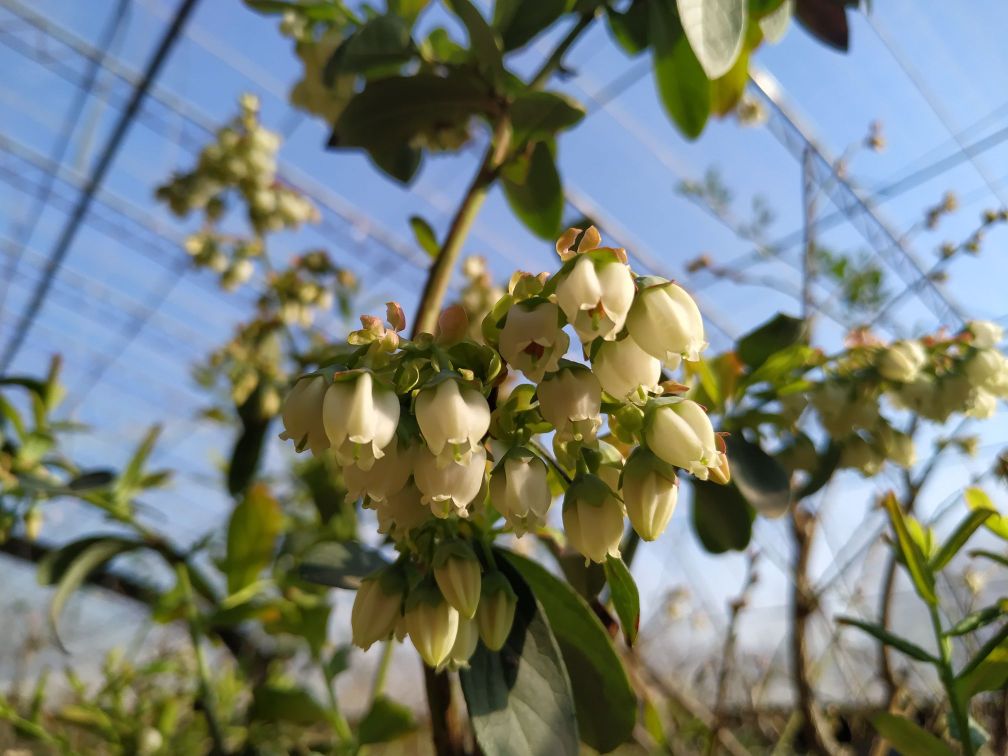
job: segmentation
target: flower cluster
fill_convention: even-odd
[[[618,556],[627,518],[640,537],[652,541],[664,531],[676,506],[679,471],[725,483],[729,477],[723,443],[702,406],[682,396],[686,387],[663,376],[663,367],[674,371],[682,360],[697,360],[706,345],[700,311],[691,297],[672,281],[634,276],[623,250],[603,247],[596,229],[568,231],[556,245],[563,264],[555,274],[516,274],[482,321],[482,344],[467,336],[471,328],[461,306],[443,312],[436,333],[405,340],[403,309],[391,302],[385,319],[362,317],[363,328],[349,335],[349,351],[296,383],[283,408],[284,434],[300,450],[332,456],[341,465],[349,498],[376,512],[379,531],[394,543],[400,555],[394,565],[363,581],[352,616],[354,642],[363,647],[393,634],[408,635],[428,665],[465,664],[480,637],[489,649],[499,649],[508,637],[517,601],[493,546],[496,536],[541,532],[557,494],[563,493],[562,522],[568,545],[592,562]],[[505,379],[520,373],[526,380],[516,384]]]
[[[317,220],[319,212],[305,196],[278,180],[276,155],[280,145],[280,136],[259,124],[259,101],[254,96],[245,95],[240,100],[241,112],[232,123],[218,131],[216,140],[203,149],[194,168],[190,171],[174,175],[170,181],[157,189],[157,196],[180,218],[198,210],[204,214],[204,228],[187,237],[184,247],[198,265],[220,273],[222,285],[229,290],[248,280],[254,271],[251,260],[263,254],[262,238],[266,233],[296,228],[307,222]],[[251,238],[221,233],[216,226],[228,212],[228,200],[233,193],[239,198],[254,234]]]
[[[1002,327],[987,321],[973,321],[955,336],[934,335],[920,340],[900,340],[889,344],[867,343],[849,350],[811,395],[811,403],[822,426],[843,448],[841,464],[870,476],[877,473],[886,460],[903,467],[911,467],[917,459],[911,435],[897,429],[885,415],[886,406],[935,423],[943,423],[956,414],[982,419],[992,417],[998,400],[1008,398],[1008,360],[997,348],[1003,337]]]

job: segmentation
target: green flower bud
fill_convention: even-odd
[[[456,639],[449,655],[448,664],[455,668],[466,667],[475,650],[480,637],[477,620],[460,617]]]
[[[447,659],[456,641],[459,623],[459,612],[447,602],[434,584],[427,582],[411,592],[406,606],[405,619],[406,628],[411,641],[426,664],[435,669]]]
[[[351,614],[352,643],[365,650],[374,643],[391,635],[400,616],[403,598],[406,591],[405,578],[397,567],[389,567],[364,579],[357,592]]]
[[[447,602],[457,610],[464,618],[471,619],[475,615],[480,598],[481,586],[481,568],[475,554],[469,545],[460,540],[452,540],[441,545],[433,558],[433,573],[437,584]]]
[[[630,456],[624,467],[622,477],[622,493],[628,516],[635,531],[646,541],[654,541],[666,528],[676,507],[678,492],[678,480],[672,467],[658,458],[648,450],[638,446]]]
[[[580,475],[570,486],[565,495],[563,509],[563,524],[570,545],[589,560],[603,563],[609,555],[619,556],[619,547],[623,534],[623,506],[608,485],[598,475]]]
[[[491,572],[483,577],[482,596],[476,616],[480,636],[487,648],[493,651],[499,651],[506,641],[513,624],[517,603],[517,597],[512,587],[501,572]]]

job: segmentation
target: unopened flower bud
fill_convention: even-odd
[[[629,397],[642,398],[644,393],[656,390],[661,377],[661,362],[646,352],[633,340],[632,335],[618,341],[611,341],[601,344],[592,360],[592,365],[603,390],[618,400],[623,401]]]
[[[634,296],[635,286],[629,269],[615,254],[597,251],[592,253],[579,255],[572,268],[562,277],[556,288],[557,302],[583,342],[588,342],[598,337],[614,339],[623,326]]]
[[[522,371],[529,380],[539,382],[547,371],[555,370],[560,359],[566,352],[569,346],[569,338],[559,325],[559,309],[556,304],[542,299],[532,299],[511,305],[499,337],[499,350],[502,357],[512,366]]]
[[[502,573],[495,571],[486,574],[483,579],[482,594],[476,616],[480,636],[487,648],[492,651],[498,651],[504,646],[513,625],[517,603],[517,597],[512,587]]]
[[[619,549],[624,529],[623,506],[608,485],[599,477],[586,473],[575,479],[565,494],[563,508],[563,524],[570,545],[589,560],[602,564],[609,555],[619,557]]]
[[[405,622],[408,635],[421,657],[428,666],[436,668],[447,659],[455,643],[460,619],[458,611],[447,602],[434,584],[424,583],[411,592],[406,604]]]
[[[918,341],[896,341],[880,353],[876,365],[879,372],[883,377],[889,380],[902,383],[908,383],[915,380],[926,362],[926,355],[923,348]]]
[[[484,396],[474,389],[460,386],[459,381],[449,378],[432,387],[428,387],[420,391],[416,398],[415,411],[417,422],[431,453],[442,458],[443,463],[449,461],[468,462],[471,454],[480,444],[489,427],[490,419],[489,406]]]
[[[465,618],[470,619],[474,616],[480,599],[481,581],[481,566],[471,547],[462,540],[454,540],[443,543],[435,553],[432,563],[434,576],[437,584],[446,600]]]
[[[589,368],[578,363],[561,360],[557,371],[546,376],[540,381],[536,390],[539,401],[540,411],[546,421],[552,424],[558,433],[564,433],[578,441],[593,441],[600,425],[601,387],[599,381]]]
[[[359,647],[366,650],[375,642],[385,639],[391,635],[400,616],[402,603],[406,588],[404,576],[398,568],[390,567],[364,579],[357,591],[351,614],[352,642]]]
[[[475,618],[469,619],[460,616],[456,638],[449,655],[448,664],[454,668],[467,668],[470,660],[476,649],[480,637],[478,624]]]
[[[964,373],[974,387],[986,389],[994,393],[999,393],[999,388],[1004,387],[1008,381],[1008,359],[998,351],[992,348],[978,350],[965,362]]]
[[[284,402],[282,410],[282,419],[285,430],[280,435],[281,439],[294,440],[296,450],[301,451],[305,448],[309,448],[313,454],[317,455],[329,448],[330,444],[323,421],[323,404],[328,383],[322,375],[317,374],[302,377],[297,382]]]
[[[622,477],[622,494],[628,517],[635,531],[646,541],[653,541],[664,532],[674,512],[678,495],[678,480],[673,468],[644,447],[637,447],[624,465]]]
[[[400,413],[399,399],[393,391],[378,385],[369,371],[353,371],[342,376],[338,374],[334,383],[327,388],[323,404],[323,420],[326,433],[339,461],[343,464],[355,463],[364,470],[370,469],[376,459],[384,455],[383,449],[390,444],[394,436]]]
[[[700,352],[707,346],[701,314],[695,302],[686,291],[674,283],[658,278],[642,279],[641,285],[627,318],[627,328],[637,344],[647,352],[673,369],[679,365],[681,359],[696,361],[700,359]]]
[[[528,449],[517,447],[508,452],[492,472],[489,490],[491,503],[501,514],[519,537],[543,524],[552,501],[545,462]]]
[[[658,457],[669,464],[682,468],[702,480],[708,480],[710,468],[719,468],[723,454],[720,452],[710,419],[702,407],[693,401],[684,399],[676,401],[658,400],[649,405],[645,419],[645,437],[650,448]]]
[[[483,484],[486,470],[486,450],[481,446],[470,453],[467,460],[458,462],[450,461],[445,463],[423,448],[417,450],[414,463],[414,480],[422,495],[422,502],[429,506],[434,515],[443,519],[454,513],[462,517],[467,517],[467,507],[477,496]]]

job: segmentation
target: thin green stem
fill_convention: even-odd
[[[199,680],[199,695],[213,745],[211,752],[214,756],[222,756],[227,753],[223,734],[217,712],[216,699],[211,683],[211,678],[203,647],[199,619],[188,568],[185,564],[177,564],[176,571],[186,602],[188,627],[196,661]]]
[[[319,670],[323,678],[330,710],[330,717],[331,723],[336,733],[342,742],[347,743],[351,742],[353,738],[353,734],[347,721],[341,710],[335,690],[334,681],[329,674],[320,658],[318,664]]]
[[[390,640],[384,642],[381,657],[378,665],[373,683],[371,694],[371,699],[372,703],[382,694],[387,677],[394,649],[394,642]]]
[[[964,706],[956,689],[955,680],[955,675],[952,665],[952,651],[951,640],[944,633],[938,608],[935,604],[929,604],[929,611],[936,642],[939,650],[938,672],[950,704],[951,712],[956,724],[957,734],[962,750],[963,756],[974,756],[974,751],[970,735],[968,707]]]
[[[595,14],[593,12],[583,14],[578,21],[558,45],[529,82],[528,87],[532,89],[536,89],[544,85],[552,75],[562,64],[563,58],[577,39],[594,20]]]

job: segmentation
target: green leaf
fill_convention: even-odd
[[[595,599],[606,584],[606,574],[603,566],[594,562],[590,562],[586,565],[585,560],[580,554],[560,552],[556,554],[557,561],[569,585],[580,595],[586,599]]]
[[[554,576],[537,563],[513,553],[501,552],[502,558],[516,569],[542,605],[563,656],[572,686],[581,741],[600,752],[608,752],[630,738],[636,721],[637,700],[626,673],[609,636],[596,615],[584,600],[568,585]]]
[[[785,35],[795,7],[795,0],[784,0],[777,8],[759,19],[758,24],[765,39],[771,44],[775,44],[782,40]]]
[[[282,13],[293,12],[300,15],[311,21],[328,22],[337,22],[355,19],[343,6],[342,3],[335,3],[330,0],[317,0],[313,2],[305,0],[296,1],[290,0],[245,0],[246,5],[253,10],[263,13]]]
[[[716,79],[728,72],[742,50],[745,34],[747,15],[746,0],[677,0],[678,13],[685,34],[708,79]]]
[[[832,441],[824,452],[818,456],[818,464],[808,481],[804,485],[795,495],[795,500],[801,500],[819,491],[830,480],[838,465],[842,454],[842,446]]]
[[[937,604],[937,598],[934,591],[934,578],[920,549],[913,539],[909,531],[899,504],[894,495],[890,492],[883,501],[883,505],[886,510],[897,537],[897,545],[918,594],[924,601],[933,606]]]
[[[523,46],[537,35],[555,22],[568,8],[568,0],[497,0],[494,5],[493,18],[493,26],[500,34],[503,41],[505,51],[510,51]]]
[[[329,86],[340,75],[389,75],[398,73],[402,66],[415,56],[416,50],[407,25],[403,19],[394,15],[383,15],[371,18],[342,42],[327,62],[323,72],[323,79]]]
[[[955,756],[953,749],[943,741],[906,718],[886,712],[881,712],[871,717],[870,721],[877,732],[891,744],[903,756]]]
[[[734,484],[752,507],[760,514],[766,517],[779,517],[787,511],[791,503],[790,481],[789,476],[779,462],[769,455],[757,444],[751,443],[740,435],[725,436],[728,457]]]
[[[522,145],[526,142],[552,138],[557,132],[571,128],[583,119],[585,111],[581,104],[561,93],[537,91],[526,91],[518,96],[513,102],[510,109],[510,115],[513,132],[512,140],[515,145]]]
[[[974,550],[968,553],[971,557],[978,558],[982,557],[990,560],[1004,567],[1008,567],[1008,556],[1007,556],[986,550]]]
[[[130,459],[126,467],[113,486],[113,497],[122,501],[127,500],[133,493],[139,489],[145,465],[160,434],[161,429],[160,425],[154,425],[147,432]]]
[[[936,573],[943,569],[965,545],[974,532],[990,517],[995,514],[994,509],[974,509],[964,518],[930,561],[930,569]]]
[[[233,496],[240,494],[247,488],[255,476],[258,469],[267,432],[270,424],[268,420],[245,420],[234,445],[228,466],[227,483],[229,493]],[[248,401],[258,401],[258,392],[254,392]]]
[[[440,248],[435,231],[425,219],[418,215],[414,215],[409,217],[409,223],[418,244],[431,258],[436,258],[439,252]]]
[[[416,729],[416,725],[412,712],[409,708],[380,695],[374,700],[370,709],[360,722],[358,729],[358,742],[362,745],[389,742],[408,734]]]
[[[639,592],[632,575],[622,559],[610,556],[605,563],[605,572],[610,591],[610,595],[622,628],[628,646],[632,646],[636,639],[639,627],[640,615],[640,605]]]
[[[977,487],[968,487],[964,493],[964,498],[968,507],[972,510],[991,510],[995,513],[986,519],[983,524],[990,531],[1004,540],[1008,540],[1008,519],[1000,515],[997,508],[985,491]]]
[[[229,594],[233,594],[252,583],[272,560],[276,540],[282,529],[283,516],[279,504],[263,483],[253,486],[233,510],[228,527],[225,564]]]
[[[784,348],[771,354],[761,365],[745,378],[744,385],[750,386],[765,382],[775,386],[782,384],[788,385],[798,372],[805,372],[801,370],[808,365],[815,352],[812,348],[805,344],[799,343]]]
[[[693,480],[692,522],[694,529],[704,548],[710,553],[723,553],[730,550],[743,551],[749,544],[752,534],[752,528],[755,512],[734,484],[720,485],[705,481]]]
[[[849,29],[844,4],[831,0],[796,0],[794,16],[805,29],[820,41],[842,52],[847,52],[849,45]]]
[[[1002,643],[990,650],[982,660],[956,679],[956,692],[962,699],[967,701],[975,695],[981,692],[1003,689],[1008,682],[1008,644]]]
[[[634,0],[624,12],[617,11],[610,5],[606,4],[606,13],[609,29],[615,40],[628,55],[636,55],[642,52],[649,46],[649,3],[645,0]]]
[[[307,726],[316,725],[329,719],[325,709],[312,695],[302,688],[289,688],[266,684],[254,686],[252,702],[249,713],[251,719],[264,722],[285,722]]]
[[[329,146],[337,149],[364,148],[382,169],[404,182],[412,177],[419,165],[419,154],[414,146],[418,139],[435,145],[464,129],[473,116],[490,114],[498,109],[486,84],[472,75],[458,69],[450,69],[445,77],[425,72],[410,76],[395,76],[369,81],[363,90],[352,98],[337,120],[330,137]]]
[[[502,43],[497,33],[487,22],[470,0],[447,0],[448,6],[461,21],[466,28],[469,38],[470,53],[477,68],[493,86],[500,86],[505,78]]]
[[[709,116],[711,107],[711,89],[709,81],[684,34],[671,0],[650,0],[649,5],[650,38],[653,49],[653,62],[655,79],[659,95],[665,110],[684,135],[691,139],[697,138],[703,130]]]
[[[470,660],[468,669],[460,670],[460,678],[477,744],[486,756],[502,756],[514,754],[548,754],[560,756],[575,756],[579,753],[578,727],[572,695],[572,684],[543,608],[528,585],[501,555],[499,566],[518,595],[518,601],[513,627],[501,652],[490,652],[481,642]]]
[[[527,172],[522,183],[509,178],[506,172],[502,177],[503,189],[510,207],[530,231],[541,238],[552,239],[557,235],[561,223],[564,204],[563,189],[550,147],[544,142],[537,142],[528,158]]]
[[[40,565],[40,579],[47,578],[44,582],[50,583],[56,582],[57,586],[50,603],[49,618],[51,628],[57,643],[61,649],[66,650],[58,634],[58,622],[63,609],[68,599],[84,582],[93,571],[115,557],[141,547],[143,543],[118,537],[98,537],[76,542],[60,550],[52,560]]]
[[[779,313],[767,322],[740,338],[736,346],[736,351],[742,362],[755,370],[765,363],[771,356],[786,348],[805,341],[807,337],[804,320]]]
[[[1008,599],[1002,599],[997,603],[971,613],[962,619],[944,633],[947,636],[961,636],[972,632],[1008,615]]]
[[[80,473],[67,483],[67,488],[76,493],[79,493],[105,487],[115,480],[115,475],[113,471],[107,470],[93,470]]]
[[[856,627],[871,635],[885,645],[896,649],[908,656],[919,661],[935,664],[938,660],[932,655],[912,642],[891,633],[881,626],[848,617],[838,617],[836,621],[840,624]]]
[[[389,564],[388,560],[379,552],[355,541],[339,542],[329,541],[317,544],[306,552],[298,568],[299,577],[308,582],[335,587],[356,590],[362,578]]]

